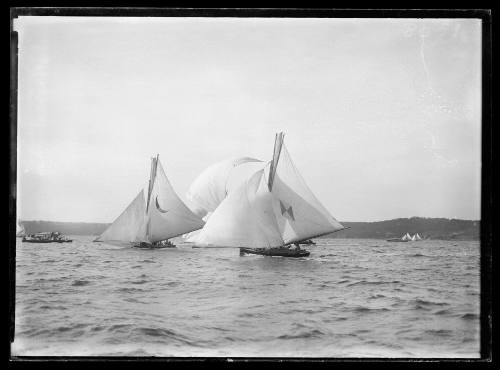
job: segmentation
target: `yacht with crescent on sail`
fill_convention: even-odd
[[[156,249],[160,248],[175,247],[169,239],[194,231],[203,227],[204,223],[202,219],[191,211],[178,196],[171,185],[159,160],[159,154],[151,160],[150,178],[148,183],[147,198],[145,198],[143,188],[129,205],[122,213],[95,241],[100,241],[108,243],[121,245],[126,244],[137,248]]]

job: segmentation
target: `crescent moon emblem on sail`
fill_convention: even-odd
[[[157,195],[155,200],[156,202],[156,208],[162,213],[167,213],[168,211],[162,209],[159,204],[158,202]]]

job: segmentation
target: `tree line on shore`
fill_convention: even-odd
[[[401,218],[389,220],[372,222],[342,222],[342,224],[349,228],[329,235],[323,236],[323,238],[364,238],[385,239],[399,237],[407,233],[412,234],[418,233],[424,238],[450,240],[479,240],[480,230],[480,221],[439,218],[431,218],[413,217],[411,218]],[[66,235],[99,235],[110,225],[106,223],[61,222],[48,221],[21,221],[27,234],[31,234],[40,232],[57,231]]]

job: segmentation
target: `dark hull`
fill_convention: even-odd
[[[291,250],[287,248],[254,248],[256,249],[248,248],[240,248],[240,256],[247,254],[252,254],[268,256],[294,257],[306,257],[310,255],[310,252],[305,250]]]
[[[152,249],[150,250],[159,249],[172,248],[176,248],[175,245],[154,245],[147,243],[141,243],[139,244],[131,246],[134,248],[143,249]]]
[[[310,240],[305,240],[307,241],[303,241],[298,244],[307,245],[316,245],[316,243],[314,241]]]
[[[394,239],[389,239],[386,241],[391,242],[408,242],[408,240]]]

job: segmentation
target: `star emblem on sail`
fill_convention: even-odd
[[[203,228],[191,239],[196,245],[257,248],[268,247],[277,247],[335,232],[344,228],[326,209],[313,194],[294,165],[283,142],[284,138],[283,133],[278,133],[275,139],[273,158],[264,168],[256,171],[251,175],[238,187],[233,190],[224,198],[213,212]],[[300,220],[296,218],[297,213],[301,215]]]
[[[142,188],[139,193],[122,213],[96,240],[118,244],[144,242],[151,243],[172,238],[202,228],[204,224],[203,220],[189,209],[178,196],[171,185],[157,156],[151,160],[151,170],[146,199]]]

